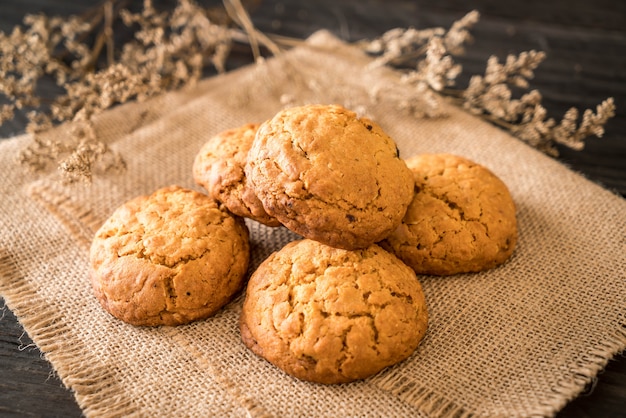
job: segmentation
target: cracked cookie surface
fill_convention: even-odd
[[[366,378],[391,365],[400,362],[412,354],[426,333],[428,318],[425,296],[415,273],[396,257],[375,244],[365,249],[347,250],[333,248],[312,240],[305,239],[289,243],[266,259],[253,274],[248,284],[240,321],[242,340],[251,350],[291,375],[304,380],[328,384],[342,383]]]
[[[195,182],[205,188],[209,196],[221,202],[234,214],[255,220],[268,226],[279,226],[280,222],[266,213],[261,202],[249,186],[244,170],[247,155],[260,124],[249,123],[238,127],[221,132],[209,139],[201,148],[194,161],[192,171]]]
[[[211,316],[227,303],[242,288],[249,260],[249,235],[243,219],[232,214],[208,196],[175,185],[155,191],[152,195],[137,197],[120,206],[95,234],[90,251],[90,273],[93,290],[102,307],[117,318],[135,325],[179,325]]]
[[[347,249],[364,248],[382,239],[398,226],[413,196],[413,182],[411,172],[399,155],[394,141],[375,122],[359,117],[353,112],[337,105],[307,105],[283,110],[261,125],[249,153],[245,171],[248,179],[267,212],[297,234],[335,247]]]
[[[516,207],[507,187],[498,177],[485,167],[462,157],[448,154],[423,154],[407,159],[407,164],[414,174],[416,194],[400,226],[379,244],[396,255],[420,274],[446,275],[486,270],[504,263],[513,253],[517,240]]]

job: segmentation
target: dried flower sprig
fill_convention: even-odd
[[[415,65],[415,59],[423,55],[425,51],[424,45],[435,36],[441,36],[445,34],[445,28],[416,29],[414,28],[395,28],[386,32],[378,38],[367,42],[363,45],[363,49],[368,53],[377,56],[369,66],[376,67],[384,65],[403,66]]]
[[[519,122],[506,126],[515,136],[549,155],[558,156],[558,150],[555,144],[561,144],[575,150],[582,150],[585,145],[585,139],[591,136],[602,137],[604,133],[604,126],[610,118],[615,117],[615,106],[613,98],[608,98],[596,107],[596,111],[589,109],[584,111],[582,119],[578,124],[579,111],[575,108],[571,108],[567,111],[559,124],[552,118],[547,118],[547,112],[536,99],[533,105],[526,108]]]
[[[383,65],[391,65],[403,67],[413,65],[414,69],[408,71],[401,77],[401,82],[406,85],[403,98],[398,98],[399,108],[417,117],[438,117],[444,115],[440,105],[441,93],[446,87],[453,86],[463,67],[454,61],[452,55],[464,53],[464,44],[472,40],[469,30],[478,20],[479,16],[478,12],[472,11],[456,22],[447,31],[443,28],[436,28],[421,30],[396,28],[385,33],[380,38],[365,44],[364,48],[368,53],[379,55],[372,62],[370,67],[377,67]]]
[[[86,30],[85,26],[77,23],[74,18],[67,21],[56,18],[48,18],[43,15],[27,15],[24,20],[26,30],[19,27],[14,28],[10,35],[0,32],[0,94],[11,99],[11,104],[3,106],[3,115],[7,116],[17,109],[38,107],[41,103],[41,99],[36,93],[37,82],[42,76],[47,75],[55,77],[58,82],[63,83],[71,72],[71,68],[67,67],[61,60],[54,59],[53,51],[58,48],[64,39],[71,40]]]
[[[401,68],[412,61],[415,68],[406,72],[400,81],[408,85],[406,98],[398,101],[398,107],[418,116],[434,117],[443,115],[437,99],[442,96],[450,96],[460,105],[472,113],[508,130],[519,139],[552,156],[558,156],[557,143],[576,150],[584,149],[584,139],[592,135],[602,137],[607,120],[615,115],[614,99],[609,98],[597,106],[595,114],[590,108],[584,111],[582,121],[578,124],[578,109],[570,108],[559,123],[547,116],[547,110],[541,105],[542,97],[538,90],[533,90],[516,99],[512,89],[528,89],[535,70],[546,57],[544,52],[530,51],[508,56],[504,63],[500,63],[497,57],[493,56],[488,59],[484,75],[473,75],[466,89],[450,89],[463,68],[451,58],[464,52],[464,44],[472,39],[469,29],[478,21],[479,15],[475,10],[454,23],[447,32],[440,28],[417,31],[413,29],[392,29],[364,47],[367,52],[378,55],[371,65],[393,65]]]
[[[211,68],[218,72],[226,72],[226,62],[235,41],[248,44],[256,62],[261,61],[261,46],[273,54],[281,53],[282,47],[302,43],[298,40],[265,35],[255,28],[241,0],[224,0],[224,10],[204,9],[190,0],[179,0],[174,11],[157,11],[150,0],[144,0],[142,11],[134,12],[124,9],[125,0],[105,0],[103,4],[83,17],[51,18],[41,15],[25,17],[24,28],[16,27],[10,36],[0,32],[0,95],[9,99],[11,103],[0,106],[0,124],[14,116],[16,110],[31,109],[27,131],[34,135],[33,144],[21,153],[19,160],[25,165],[37,171],[56,163],[68,181],[90,180],[95,169],[123,168],[125,164],[122,158],[96,137],[91,119],[100,112],[128,100],[141,101],[156,94],[194,83]],[[551,155],[557,155],[556,143],[581,150],[588,135],[603,136],[605,123],[616,113],[613,99],[607,99],[593,111],[585,110],[579,124],[579,110],[569,109],[559,123],[548,117],[539,92],[535,89],[515,99],[512,89],[527,89],[535,70],[545,57],[543,52],[532,51],[509,56],[502,65],[496,57],[489,58],[484,76],[472,76],[466,90],[452,88],[463,68],[452,57],[464,53],[466,44],[472,40],[470,30],[479,20],[478,12],[472,11],[452,24],[450,28],[392,29],[373,41],[359,43],[365,51],[376,56],[370,67],[390,65],[404,70],[402,96],[392,98],[400,107],[418,117],[438,117],[444,115],[440,100],[447,95],[469,111],[506,129],[522,140]],[[52,77],[65,92],[52,100],[44,100],[37,95],[37,81],[43,77]],[[119,51],[115,50],[114,27],[119,22],[135,30],[133,39],[125,42]],[[62,141],[52,141],[44,133],[62,121],[71,123],[70,135]],[[85,42],[92,34],[95,41],[91,46]],[[371,91],[374,100],[381,91]]]
[[[580,124],[577,123],[579,113],[576,108],[571,108],[566,112],[562,121],[553,131],[554,139],[556,142],[567,146],[576,150],[580,150],[584,148],[584,139],[592,135],[598,137],[602,137],[604,133],[604,127],[608,120],[615,116],[615,106],[613,98],[608,98],[596,107],[595,114],[590,108],[584,111]]]
[[[530,79],[534,78],[534,71],[545,58],[545,53],[541,52],[531,51],[522,53],[518,56],[508,55],[505,64],[500,64],[496,56],[491,56],[488,60],[484,76],[476,75],[472,76],[466,90],[462,92],[463,106],[473,113],[478,114],[486,113],[503,120],[511,122],[517,120],[519,116],[528,106],[531,102],[536,100],[538,92],[533,92],[533,100],[512,100],[513,94],[509,86],[513,86],[524,89],[528,88]]]
[[[119,171],[125,169],[125,163],[119,154],[114,152],[105,144],[97,139],[91,121],[86,121],[76,122],[71,125],[70,135],[61,140],[53,139],[48,135],[35,135],[32,144],[19,155],[20,162],[26,164],[34,170],[42,170],[46,168],[52,163],[58,164],[65,176],[65,180],[69,182],[84,181],[90,181],[95,173],[115,170]]]
[[[407,28],[395,28],[386,32],[378,38],[369,41],[363,44],[363,49],[368,53],[377,56],[372,63],[371,66],[392,65],[398,67],[405,67],[416,66],[420,58],[435,47],[428,44],[434,39],[440,38],[447,54],[458,55],[464,53],[464,45],[472,41],[470,29],[479,19],[479,12],[471,11],[459,20],[455,21],[449,29],[439,27],[423,29]]]
[[[34,135],[34,141],[18,158],[22,164],[34,170],[42,170],[55,163],[69,182],[81,178],[90,181],[92,168],[98,165],[124,167],[123,159],[86,129],[94,116],[111,107],[131,100],[140,101],[159,93],[195,83],[210,67],[219,72],[226,72],[226,64],[233,42],[254,42],[274,52],[280,50],[269,38],[261,36],[248,25],[242,31],[232,27],[225,11],[203,8],[190,0],[179,0],[173,10],[160,12],[154,8],[151,0],[145,0],[141,11],[133,12],[123,8],[124,0],[108,0],[86,16],[64,19],[42,15],[25,16],[23,27],[16,27],[10,35],[0,34],[0,96],[5,96],[11,103],[0,106],[0,124],[14,117],[15,111],[30,109],[27,131]],[[61,144],[37,137],[63,121],[77,126]],[[52,100],[43,100],[37,94],[37,82],[44,77],[51,77],[63,91]],[[114,25],[121,23],[134,30],[134,38],[125,42],[118,52],[114,48]],[[228,0],[229,10],[240,22],[249,22],[243,6],[239,0]],[[93,45],[85,43],[92,33]]]
[[[584,149],[584,139],[592,135],[600,137],[604,134],[603,126],[615,113],[614,101],[611,97],[598,106],[595,114],[589,109],[585,111],[581,124],[577,127],[578,111],[575,107],[568,110],[559,124],[552,118],[548,118],[546,109],[541,105],[542,97],[539,91],[533,90],[523,95],[518,99],[514,99],[511,87],[527,89],[536,69],[545,58],[545,53],[535,51],[523,52],[517,56],[509,55],[502,65],[495,56],[489,58],[484,76],[476,75],[472,77],[466,90],[462,92],[462,105],[471,112],[507,129],[515,136],[534,147],[552,156],[558,156],[557,143],[576,150]]]
[[[411,71],[402,77],[402,81],[407,84],[411,84],[426,83],[430,89],[436,92],[441,92],[445,87],[453,85],[462,68],[459,64],[455,63],[451,55],[448,54],[443,39],[439,37],[433,37],[428,43],[425,58],[418,63],[416,71]]]

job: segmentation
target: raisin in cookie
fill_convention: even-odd
[[[90,251],[90,274],[94,293],[105,310],[123,321],[136,325],[177,325],[209,317],[221,308],[242,288],[249,259],[249,235],[242,218],[233,215],[208,196],[175,186],[159,189],[151,195],[138,197],[120,206],[95,234]]]
[[[347,250],[333,248],[312,240],[305,239],[291,242],[264,261],[253,274],[248,284],[240,321],[242,340],[252,351],[296,378],[319,383],[332,384],[363,379],[410,356],[426,333],[428,317],[424,294],[414,272],[396,257],[375,244],[365,249]]]
[[[414,174],[416,194],[400,226],[379,245],[394,253],[418,273],[440,275],[482,271],[500,265],[508,259],[515,248],[517,236],[516,207],[507,187],[498,177],[485,167],[461,157],[447,154],[426,154],[414,156],[406,161]]]
[[[411,172],[399,156],[395,143],[375,122],[359,117],[353,112],[336,105],[309,105],[283,110],[260,126],[249,153],[245,169],[247,177],[268,214],[296,233],[334,247],[349,249],[364,248],[382,239],[398,226],[413,196],[413,184]]]
[[[224,131],[214,136],[205,143],[196,156],[193,166],[193,177],[196,182],[207,190],[209,196],[221,202],[234,214],[255,220],[269,226],[279,226],[280,222],[266,213],[262,204],[248,184],[244,171],[247,155],[259,126],[258,124],[249,123],[239,127]]]

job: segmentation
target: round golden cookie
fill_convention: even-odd
[[[413,184],[411,172],[399,157],[395,143],[375,122],[359,117],[353,112],[337,105],[309,105],[283,110],[261,125],[249,153],[245,169],[247,177],[268,214],[296,233],[334,247],[349,249],[364,248],[382,239],[398,226],[413,195]]]
[[[414,174],[416,194],[400,226],[379,245],[395,254],[419,274],[448,275],[459,273],[476,272],[492,268],[505,262],[513,252],[517,239],[516,207],[507,187],[498,177],[485,167],[461,157],[447,154],[426,154],[414,156],[406,161]]]
[[[193,177],[196,182],[207,190],[209,196],[221,202],[234,214],[255,220],[269,226],[279,226],[280,222],[266,213],[262,204],[248,184],[244,171],[247,155],[260,124],[249,123],[242,126],[221,132],[210,139],[202,146],[193,163]]]
[[[211,316],[228,302],[242,288],[249,259],[249,240],[248,231],[242,219],[233,215],[208,196],[175,186],[158,189],[153,195],[137,197],[120,206],[95,234],[90,251],[90,274],[93,290],[102,307],[117,318],[134,325],[179,325]]]
[[[425,296],[414,272],[396,257],[374,244],[366,249],[348,250],[333,248],[312,240],[306,239],[289,243],[266,259],[253,274],[248,284],[240,321],[242,340],[252,351],[291,375],[303,380],[327,384],[343,383],[365,378],[407,358],[412,354],[426,333],[428,318]]]

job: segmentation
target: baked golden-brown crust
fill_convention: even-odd
[[[279,226],[280,222],[266,213],[262,204],[248,184],[244,171],[247,155],[260,124],[249,123],[239,127],[223,131],[209,139],[202,147],[196,156],[192,168],[194,180],[207,190],[209,196],[223,203],[233,214],[252,219],[272,227]]]
[[[486,168],[465,158],[448,154],[422,154],[408,159],[407,164],[414,174],[416,194],[400,226],[379,245],[395,254],[418,273],[440,275],[483,271],[504,263],[511,255],[516,245],[517,235],[516,208],[508,188],[496,175]]]
[[[426,333],[428,317],[424,294],[414,272],[396,257],[374,244],[366,249],[348,250],[333,248],[312,240],[305,239],[289,243],[264,261],[253,274],[248,284],[240,322],[242,340],[251,350],[291,375],[304,380],[328,384],[347,382],[368,377],[412,354]]]
[[[249,153],[245,171],[248,179],[267,212],[293,231],[303,236],[331,246],[347,249],[364,248],[382,239],[399,225],[413,194],[413,184],[411,172],[399,156],[395,143],[375,122],[359,117],[353,112],[336,105],[309,105],[283,110],[261,125]]]
[[[242,219],[233,215],[208,196],[175,186],[158,189],[152,195],[138,197],[120,206],[95,234],[90,251],[90,273],[93,290],[104,309],[121,320],[136,325],[178,325],[205,318],[219,310],[242,288],[249,260],[249,240],[248,231]]]

